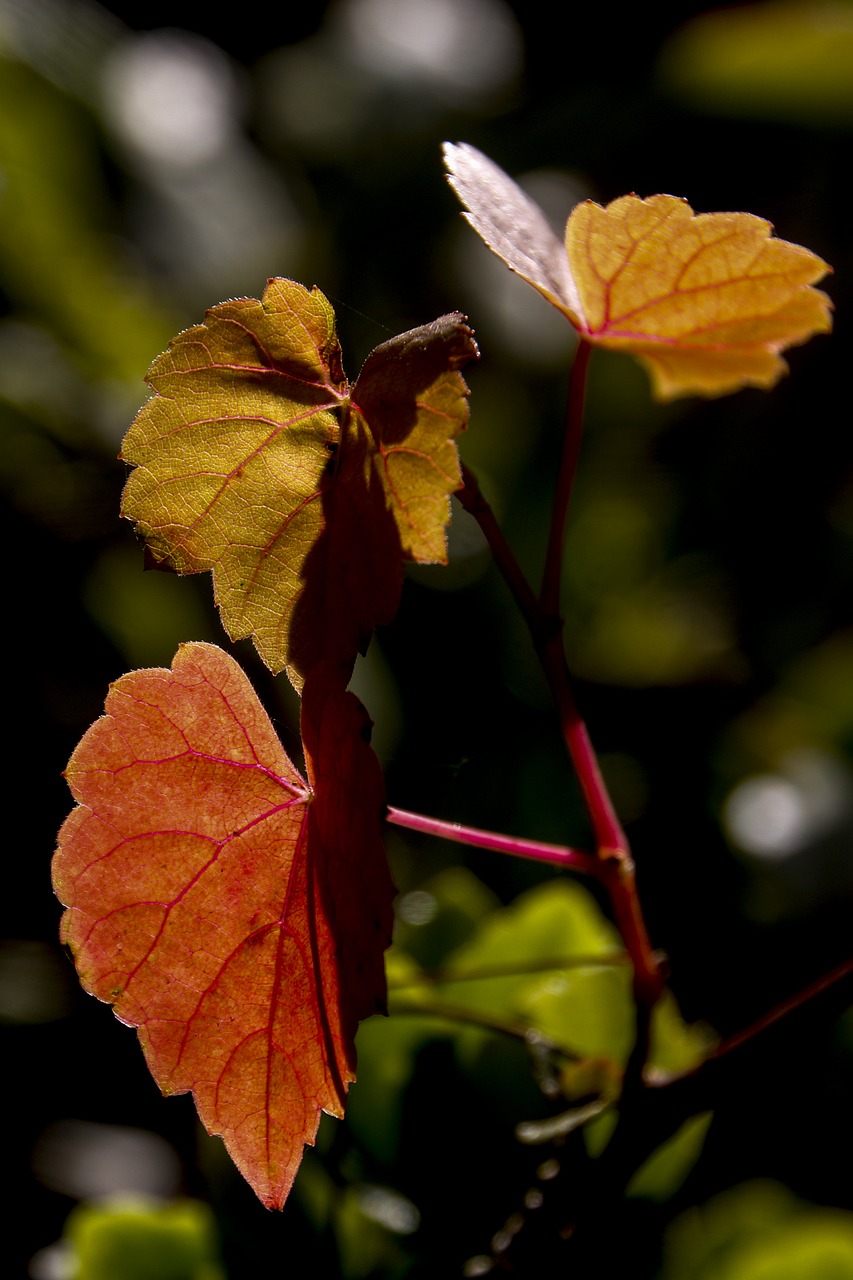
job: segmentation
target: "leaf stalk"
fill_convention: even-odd
[[[434,818],[388,806],[385,819],[390,823],[474,847],[485,848],[515,856],[559,866],[603,879],[601,861],[590,854],[563,846],[516,837],[466,826],[460,823]]]

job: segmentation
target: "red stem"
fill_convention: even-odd
[[[499,834],[395,808],[387,807],[386,820],[393,824],[472,846],[485,848],[532,860],[542,861],[602,878],[602,865],[599,859],[590,854],[562,846]]]
[[[468,468],[463,466],[463,488],[456,494],[463,506],[478,522],[487,540],[496,563],[509,587],[531,633],[536,650],[554,696],[564,738],[580,783],[595,835],[600,856],[607,858],[627,853],[627,840],[606,788],[588,732],[575,703],[561,639],[562,625],[560,620],[546,617],[480,489],[476,478]]]
[[[740,1048],[777,1023],[785,1019],[846,978],[853,974],[853,959],[848,959],[815,980],[803,989],[779,1003],[746,1028],[722,1040],[709,1057],[708,1061],[717,1060]]]
[[[652,949],[642,916],[628,843],[606,787],[586,728],[575,703],[561,639],[562,625],[559,617],[547,616],[533,592],[472,472],[463,466],[463,486],[456,496],[482,528],[495,560],[527,624],[556,703],[564,738],[577,775],[596,838],[602,876],[609,894],[618,927],[634,965],[634,987],[637,1000],[651,1010],[664,989],[659,961]],[[571,486],[561,482],[560,489],[566,493]]]
[[[596,840],[599,856],[604,858],[628,856],[628,842],[604,781],[586,726],[576,706],[564,654],[561,632],[549,635],[536,647],[556,702],[562,730],[582,791]]]

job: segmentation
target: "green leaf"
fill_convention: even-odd
[[[636,1172],[628,1185],[627,1192],[629,1196],[663,1202],[667,1200],[679,1189],[701,1153],[712,1118],[712,1112],[704,1112],[685,1121],[673,1136],[655,1150]]]
[[[749,118],[790,121],[799,124],[848,126],[853,122],[853,8],[846,2],[815,5],[811,0],[772,0],[703,12],[677,29],[663,48],[657,73],[664,86],[696,106],[718,113]]]
[[[585,889],[569,880],[556,880],[523,894],[510,906],[488,915],[470,942],[455,950],[445,962],[437,989],[452,1005],[502,1017],[513,1016],[527,1021],[567,1050],[582,1055],[600,1056],[606,1047],[622,1051],[624,1037],[612,1029],[630,1019],[630,971],[620,963],[623,955],[619,937]],[[602,1020],[613,1032],[602,1033]]]
[[[768,1181],[755,1181],[741,1185],[680,1216],[668,1231],[665,1242],[662,1280],[851,1280],[853,1276],[853,1213],[812,1206],[797,1200],[786,1188]]]
[[[187,1200],[162,1203],[128,1198],[97,1204],[85,1204],[73,1210],[67,1221],[64,1236],[72,1251],[75,1280],[224,1280],[224,1271],[218,1259],[214,1219],[209,1207],[197,1201]]]
[[[471,1022],[494,1022],[496,1028],[515,1018],[517,1025],[529,1025],[574,1058],[606,1060],[621,1072],[633,1044],[634,1020],[631,971],[616,928],[605,918],[593,896],[581,885],[567,879],[557,879],[522,894],[513,904],[485,915],[472,937],[445,957],[434,979],[392,959],[388,968],[392,988],[404,986],[406,1003],[419,1002],[426,1013],[444,1006],[461,1018],[470,1010]],[[688,1070],[706,1057],[715,1039],[704,1024],[685,1025],[672,994],[666,991],[653,1012],[650,1065],[669,1074]]]

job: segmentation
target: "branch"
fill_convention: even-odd
[[[852,997],[847,985],[853,986],[853,958],[850,958],[776,1005],[747,1027],[721,1041],[703,1061],[690,1071],[675,1077],[652,1077],[647,1080],[648,1086],[662,1090],[697,1094],[696,1110],[702,1110],[711,1105],[711,1090],[716,1090],[729,1073],[740,1068],[732,1062],[735,1055],[739,1064],[745,1053],[760,1052],[773,1032],[786,1032],[802,1018],[814,1016],[826,1005],[837,1005],[839,1014],[848,1006]]]
[[[600,861],[590,854],[562,846],[495,833],[395,808],[389,806],[386,812],[386,820],[393,824],[471,846],[485,848],[519,857],[551,864],[578,871],[602,879],[602,869]]]
[[[634,991],[639,1002],[651,1009],[661,994],[664,985],[659,959],[652,949],[643,920],[628,843],[601,774],[594,748],[575,702],[562,643],[560,619],[547,616],[509,546],[471,470],[463,466],[463,486],[456,495],[465,509],[476,519],[487,540],[495,560],[531,633],[532,640],[554,697],[563,734],[580,785],[596,838],[600,865],[599,877],[607,886],[618,927],[634,965]]]
[[[455,494],[462,505],[477,521],[486,538],[496,564],[508,585],[529,629],[537,653],[554,697],[563,734],[580,784],[601,855],[607,857],[627,851],[627,840],[609,796],[587,730],[575,703],[562,644],[560,621],[546,615],[506,540],[474,474],[463,465],[463,487]]]

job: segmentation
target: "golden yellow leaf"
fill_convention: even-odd
[[[814,286],[831,268],[809,250],[774,237],[770,223],[749,213],[694,214],[687,202],[671,195],[624,196],[603,207],[589,200],[577,205],[568,220],[564,250],[541,210],[498,166],[470,145],[444,144],[449,181],[467,210],[468,221],[492,250],[566,316],[584,338],[595,345],[624,350],[640,359],[649,371],[656,396],[662,400],[693,393],[715,396],[750,385],[769,388],[788,370],[780,352],[831,328],[831,301]]]
[[[770,388],[788,369],[779,352],[831,327],[829,298],[811,286],[828,272],[828,266],[809,250],[773,237],[770,223],[748,213],[695,214],[685,201],[665,194],[643,199],[631,194],[603,207],[589,200],[577,206],[569,220],[565,237],[569,263],[580,296],[584,319],[583,334],[598,345],[628,351],[641,359],[650,372],[656,396],[665,399],[693,392],[714,396],[748,385]]]

